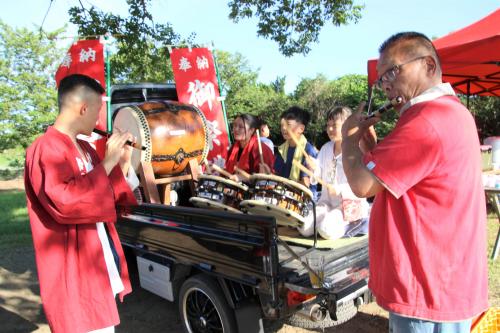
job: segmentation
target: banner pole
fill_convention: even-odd
[[[112,129],[111,118],[112,118],[111,111],[111,95],[110,97],[111,91],[110,69],[109,54],[109,49],[108,42],[109,36],[105,35],[105,43],[104,45],[105,49],[105,53],[106,75],[106,93],[107,99],[106,97],[107,107],[107,129],[108,133],[111,133]]]
[[[220,77],[219,72],[216,55],[215,54],[215,49],[212,43],[212,57],[213,57],[216,74],[219,90],[219,95],[222,97],[222,90]],[[225,124],[226,126],[226,133],[227,131],[229,145],[231,145],[232,144],[231,139],[228,120],[227,121],[227,116],[225,104],[225,101],[222,99],[221,102]]]

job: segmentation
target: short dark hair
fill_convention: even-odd
[[[290,120],[294,120],[302,124],[303,124],[306,128],[310,120],[310,114],[306,110],[301,108],[297,106],[292,106],[284,112],[282,113],[281,118],[281,119]]]
[[[261,116],[258,117],[258,119],[260,123],[259,127],[261,127],[265,125],[268,125],[268,123],[265,117],[261,115]]]
[[[63,101],[66,95],[74,90],[79,87],[83,86],[91,90],[100,95],[101,95],[106,91],[99,82],[92,78],[88,76],[80,74],[73,74],[63,78],[59,83],[58,92],[58,105],[59,109],[62,107]]]
[[[400,42],[405,41],[411,41],[426,49],[430,54],[436,61],[439,68],[441,68],[441,63],[437,51],[432,42],[427,36],[421,33],[415,32],[401,32],[391,36],[387,40],[383,42],[379,48],[379,53],[381,54],[395,45]],[[413,56],[419,56],[419,54],[411,54],[414,52],[418,51],[415,47],[406,51]]]

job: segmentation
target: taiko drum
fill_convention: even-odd
[[[137,144],[144,146],[145,150],[134,149],[132,153],[132,165],[137,172],[142,161],[151,162],[154,173],[159,176],[176,175],[183,172],[191,159],[196,159],[200,164],[205,160],[208,150],[208,143],[205,117],[199,109],[192,105],[171,101],[153,101],[119,108],[114,115],[113,126],[123,131],[128,131],[137,138]]]

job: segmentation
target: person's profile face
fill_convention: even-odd
[[[282,135],[285,140],[289,141],[291,140],[291,136],[289,134],[289,130],[294,135],[297,140],[304,131],[305,126],[299,122],[295,120],[291,120],[281,119],[280,123],[281,125],[281,131]]]
[[[329,119],[327,122],[326,127],[326,131],[328,136],[331,141],[340,141],[342,138],[341,131],[344,120],[340,118],[342,117],[338,117],[335,119]]]
[[[377,67],[378,79],[381,82],[380,87],[389,100],[391,100],[399,96],[403,99],[402,103],[394,108],[398,109],[408,101],[422,92],[421,87],[426,83],[425,57],[420,56],[416,57],[412,55],[408,55],[400,45],[395,45],[381,54]]]
[[[270,133],[270,132],[269,128],[267,124],[265,124],[260,127],[260,135],[264,137],[269,137]]]

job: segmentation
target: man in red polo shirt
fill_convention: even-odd
[[[399,112],[399,119],[393,131],[377,145],[366,129],[381,119],[361,116],[362,106],[344,123],[342,148],[344,169],[353,192],[360,197],[376,196],[371,213],[370,226],[370,285],[379,305],[390,312],[390,331],[394,333],[403,332],[470,332],[471,318],[488,308],[487,289],[486,218],[485,199],[481,181],[481,163],[479,142],[473,117],[455,95],[451,86],[443,83],[439,59],[431,41],[424,35],[413,32],[395,34],[381,45],[377,70],[380,76],[377,84],[390,100],[401,96],[402,102],[394,108]],[[360,140],[372,148],[363,156],[359,148]]]

